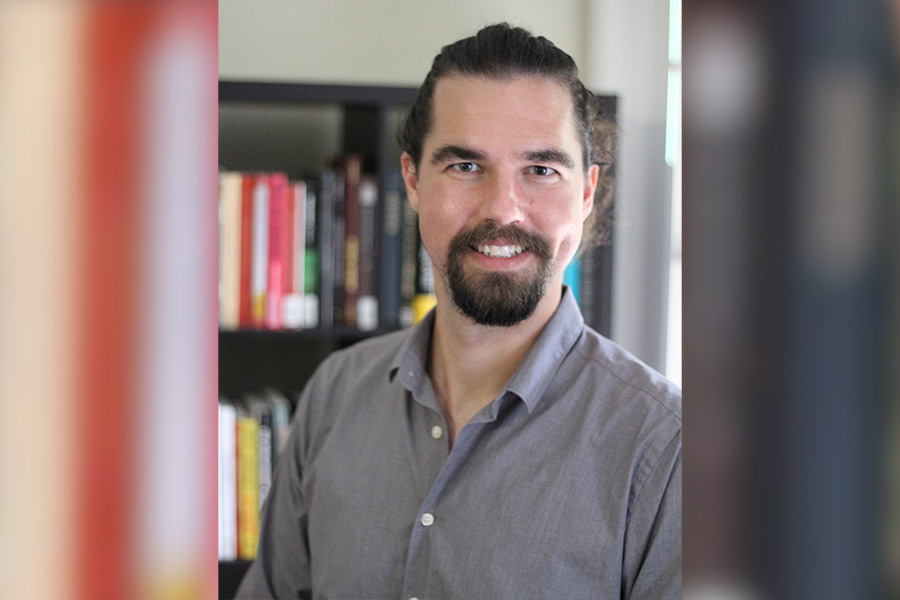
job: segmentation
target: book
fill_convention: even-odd
[[[358,268],[359,280],[356,304],[356,326],[363,331],[371,331],[377,329],[379,324],[379,305],[376,269],[377,262],[376,249],[376,218],[378,195],[377,180],[372,176],[363,176],[360,181],[358,197],[359,209],[359,245]]]
[[[284,306],[285,284],[288,248],[287,249],[288,230],[287,209],[288,181],[285,173],[273,173],[268,176],[269,193],[268,246],[267,274],[265,300],[265,324],[267,329],[281,329],[284,325]]]
[[[269,251],[268,240],[269,228],[268,224],[269,214],[269,193],[268,178],[264,175],[260,175],[255,178],[253,192],[253,225],[251,259],[251,323],[253,327],[261,328],[265,326],[266,303],[265,299],[268,283],[268,267]]]
[[[316,236],[318,243],[319,273],[319,326],[325,328],[333,326],[335,322],[334,305],[334,278],[335,264],[334,239],[336,235],[335,230],[335,197],[338,184],[338,177],[333,169],[327,168],[322,172],[321,177],[320,193],[318,199],[316,217]]]
[[[350,155],[344,158],[342,165],[344,176],[344,192],[343,209],[344,223],[342,309],[342,321],[344,325],[353,326],[357,325],[357,301],[359,294],[360,272],[360,216],[361,210],[359,194],[360,190],[362,159],[356,155]]]
[[[414,321],[412,304],[416,294],[416,284],[419,242],[418,223],[418,215],[407,200],[402,206],[401,279],[401,302],[398,314],[399,327],[407,327],[413,325]]]
[[[219,326],[224,329],[235,329],[239,327],[240,291],[240,256],[241,198],[242,174],[234,172],[220,173],[219,189]]]
[[[263,392],[271,409],[272,421],[272,466],[273,470],[277,467],[278,457],[285,446],[290,433],[290,422],[292,410],[291,403],[286,396],[276,389],[272,388],[266,388]]]
[[[305,326],[304,295],[305,263],[305,232],[306,182],[291,182],[288,189],[287,204],[287,249],[285,272],[284,323],[285,328],[300,328]]]
[[[252,265],[253,232],[254,192],[257,175],[250,173],[242,173],[241,206],[240,253],[239,280],[239,327],[244,328],[251,327],[253,323],[252,312],[251,277]]]
[[[331,250],[333,257],[332,283],[333,325],[344,325],[344,299],[346,219],[345,212],[345,173],[343,168],[337,167],[334,172],[335,180],[332,209],[333,213],[333,233]]]
[[[273,437],[272,405],[267,394],[248,394],[245,400],[252,419],[256,422],[258,446],[257,454],[258,462],[257,468],[258,472],[258,502],[257,511],[261,508],[266,499],[272,483],[273,469],[273,456],[274,450]]]
[[[237,506],[237,467],[236,422],[237,414],[235,405],[224,398],[220,398],[218,407],[219,419],[218,453],[219,461],[219,476],[218,480],[219,494],[219,560],[235,560],[238,555],[238,546],[237,531],[238,527]]]
[[[415,294],[412,301],[413,322],[417,323],[437,304],[434,285],[434,274],[431,260],[421,239],[417,239],[416,285]]]
[[[259,471],[259,422],[255,419],[246,406],[242,406],[238,409],[237,424],[237,512],[238,558],[249,560],[255,559],[259,533],[260,488]]]
[[[304,237],[305,250],[304,255],[303,306],[304,312],[303,322],[308,329],[318,327],[320,310],[319,305],[319,247],[317,235],[317,213],[318,191],[312,182],[306,182],[306,189],[304,219],[305,232]]]
[[[379,299],[379,316],[381,325],[388,329],[394,329],[400,326],[401,289],[401,273],[403,258],[403,209],[406,202],[405,187],[400,169],[398,168],[389,172],[385,179],[381,203],[381,222],[378,259]]]

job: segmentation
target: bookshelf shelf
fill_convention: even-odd
[[[400,151],[395,140],[396,130],[403,113],[414,101],[417,90],[413,88],[229,80],[219,82],[219,157],[221,170],[237,172],[284,172],[291,180],[314,179],[338,157],[353,153],[361,157],[363,172],[374,174],[379,182],[378,206],[382,206],[383,184],[390,170],[399,164]],[[267,388],[279,390],[293,402],[321,361],[332,352],[366,338],[388,332],[396,326],[382,326],[372,332],[338,324],[333,326],[308,329],[219,329],[219,396],[227,398],[240,398]],[[251,562],[244,560],[219,561],[219,598],[233,598],[238,586]]]

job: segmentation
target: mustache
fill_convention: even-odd
[[[451,241],[448,254],[452,256],[457,256],[469,248],[476,247],[480,244],[488,244],[502,238],[513,244],[521,246],[525,249],[532,252],[540,258],[549,261],[552,257],[552,252],[549,241],[540,234],[529,232],[516,225],[501,225],[491,222],[486,222],[457,234]]]

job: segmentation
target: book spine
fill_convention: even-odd
[[[218,244],[217,247],[218,285],[217,289],[218,297],[218,320],[219,328],[222,328],[224,320],[223,309],[225,290],[223,268],[224,259],[223,252],[224,209],[222,199],[222,175],[220,174],[219,179],[218,192],[219,196],[217,216],[217,224],[218,228],[217,239]]]
[[[412,303],[413,319],[414,323],[419,322],[436,304],[436,300],[434,284],[434,274],[430,257],[427,252],[423,243],[419,238],[417,246],[416,281],[416,290]]]
[[[267,329],[281,329],[284,325],[284,302],[287,252],[287,203],[288,183],[286,175],[282,173],[274,173],[269,176],[269,221],[268,254],[265,321]]]
[[[333,216],[333,230],[332,249],[333,259],[332,282],[333,325],[342,325],[344,321],[343,313],[344,291],[345,259],[345,177],[343,169],[337,169],[335,173]]]
[[[253,195],[253,238],[251,279],[252,319],[252,327],[262,328],[265,324],[265,296],[267,287],[268,267],[268,249],[269,189],[267,176],[259,175],[256,180]]]
[[[240,241],[241,195],[242,177],[240,173],[223,173],[220,177],[219,209],[220,225],[219,248],[220,252],[219,271],[219,325],[224,329],[236,329],[239,325],[240,293]]]
[[[242,177],[240,248],[239,303],[239,327],[248,328],[253,326],[251,284],[253,235],[254,191],[256,180],[256,175],[244,173]]]
[[[255,558],[259,532],[259,422],[248,414],[241,414],[238,419],[237,427],[238,497],[238,558],[250,560]]]
[[[381,206],[381,220],[379,266],[378,272],[379,280],[380,320],[382,325],[389,329],[396,329],[400,324],[402,251],[403,207],[405,200],[405,190],[400,169],[395,169],[388,174],[384,185]]]
[[[219,441],[220,473],[219,480],[221,513],[220,518],[220,529],[221,545],[219,559],[224,560],[235,560],[238,555],[238,546],[237,531],[238,527],[237,504],[237,477],[236,410],[234,404],[222,399],[219,405]]]
[[[326,169],[321,176],[321,184],[317,207],[316,219],[318,244],[318,257],[320,262],[319,277],[319,305],[320,311],[319,326],[326,328],[331,327],[334,323],[334,247],[335,225],[334,220],[336,187],[338,183],[337,174],[331,169]]]
[[[317,235],[317,208],[318,190],[308,182],[306,188],[306,209],[304,215],[305,236],[304,269],[303,291],[304,299],[304,313],[303,322],[307,328],[314,328],[318,326],[320,313],[319,304],[319,247]]]
[[[402,226],[402,253],[401,276],[401,304],[398,316],[400,327],[410,327],[414,322],[412,305],[416,294],[417,256],[419,243],[418,224],[418,216],[408,201],[402,204],[403,221]]]
[[[305,326],[304,318],[303,301],[305,270],[305,231],[306,187],[305,182],[294,182],[289,186],[288,201],[288,246],[286,272],[287,276],[285,290],[284,312],[285,328],[300,328]]]
[[[272,417],[272,445],[273,449],[272,458],[273,471],[277,466],[278,458],[280,453],[286,445],[290,432],[291,403],[280,391],[270,388],[265,391],[271,409]]]
[[[344,265],[343,298],[343,324],[349,326],[355,326],[357,322],[357,300],[359,295],[360,273],[360,215],[361,211],[360,200],[361,160],[359,156],[352,155],[345,158],[343,165],[345,182],[344,189],[344,244],[343,261]]]
[[[272,416],[271,407],[266,403],[260,404],[260,413],[258,417],[259,425],[259,506],[262,507],[271,488],[273,471],[273,437]]]
[[[379,322],[379,313],[376,280],[376,220],[378,193],[378,187],[375,177],[367,176],[361,179],[359,190],[360,223],[359,246],[359,286],[356,310],[356,325],[360,330],[369,331],[377,329]]]
[[[220,400],[218,407],[218,426],[217,467],[218,499],[217,513],[218,519],[217,531],[218,533],[218,549],[217,554],[220,561],[224,559],[225,555],[224,532],[225,528],[224,513],[223,460],[223,442],[222,438],[223,420],[223,408]]]

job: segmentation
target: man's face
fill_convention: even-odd
[[[402,160],[410,201],[419,214],[421,237],[437,271],[436,290],[440,302],[450,299],[463,314],[483,325],[512,326],[531,316],[543,298],[558,298],[563,270],[578,249],[584,220],[590,212],[598,173],[595,165],[585,174],[582,165],[582,149],[575,131],[572,102],[568,91],[561,84],[543,77],[520,77],[504,82],[475,77],[453,76],[439,79],[434,92],[431,130],[424,140],[421,162],[417,169],[407,153]]]

